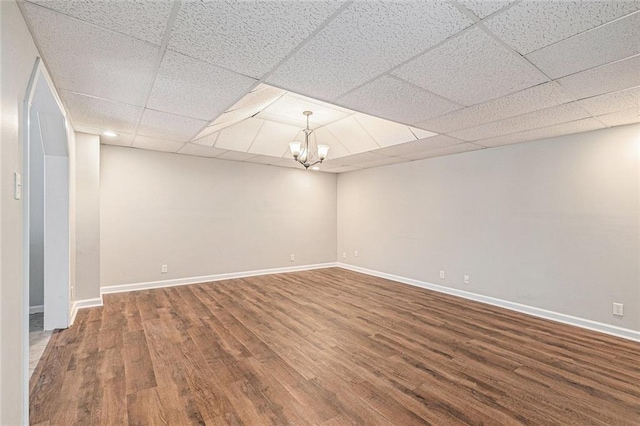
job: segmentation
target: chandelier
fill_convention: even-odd
[[[305,134],[305,139],[304,143],[300,142],[292,142],[289,144],[291,153],[295,161],[296,161],[302,165],[307,169],[315,164],[322,163],[327,157],[329,146],[317,144],[317,150],[315,153],[311,152],[309,142],[309,137],[313,131],[309,126],[309,116],[314,113],[311,111],[304,111],[303,113],[306,117],[307,122],[306,127],[303,131]]]

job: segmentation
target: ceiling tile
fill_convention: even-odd
[[[262,155],[257,155],[254,157],[252,157],[244,161],[251,163],[269,165],[282,161],[282,157],[277,157]]]
[[[74,124],[73,127],[76,132],[91,134],[96,135],[101,135],[102,133],[102,129],[97,128],[89,126],[85,126]]]
[[[640,87],[636,87],[630,89],[619,91],[580,100],[579,104],[589,112],[594,115],[601,115],[624,110],[635,109],[640,109]]]
[[[134,135],[132,134],[121,133],[114,137],[107,137],[100,135],[100,143],[107,145],[122,146],[128,147],[132,145]],[[74,129],[78,132],[83,132],[79,126]]]
[[[295,136],[300,132],[300,128],[270,121],[264,121],[264,122],[250,147],[248,151],[255,154],[259,154],[280,157],[286,152],[289,147],[289,143],[294,141]]]
[[[226,152],[226,150],[220,149],[214,147],[201,145],[192,143],[187,143],[177,152],[180,154],[213,158],[218,156]]]
[[[579,99],[616,91],[640,85],[640,54],[636,56],[571,75],[563,78],[558,81],[564,88]]]
[[[135,106],[110,101],[103,99],[87,96],[63,90],[60,93],[75,125],[101,129],[100,133],[105,130],[111,130],[117,132],[134,133],[138,118],[142,108]]]
[[[296,92],[321,99],[330,100],[356,87],[442,41],[471,24],[471,20],[447,2],[411,2],[359,1],[353,3],[310,40],[271,75],[267,81]]]
[[[394,164],[405,162],[409,161],[405,158],[393,157],[386,157],[386,158],[369,162],[362,163],[358,164],[358,167],[363,168],[368,168],[377,167]]]
[[[476,104],[527,88],[546,81],[546,77],[530,64],[515,55],[479,28],[473,28],[393,71],[395,75],[451,100],[466,105]]]
[[[476,141],[473,143],[488,147],[492,147],[518,143],[564,135],[582,132],[604,128],[603,124],[592,118],[588,118],[571,122],[559,124],[543,128],[536,129],[488,139]]]
[[[137,134],[145,136],[166,139],[181,141],[186,141],[191,139],[198,133],[200,129],[206,125],[206,121],[199,120],[149,109],[145,109],[138,130]]]
[[[527,58],[550,77],[555,79],[561,77],[631,56],[640,53],[640,11],[636,13],[582,33],[529,54]]]
[[[314,128],[331,123],[346,117],[353,113],[340,107],[323,102],[314,100],[291,93],[287,93],[261,111],[257,116],[265,119],[283,122],[287,122],[298,127],[306,127],[306,117],[302,113],[308,110],[314,113],[309,117],[310,127]]]
[[[219,136],[220,132],[216,132],[214,133],[208,134],[204,136],[193,139],[189,142],[196,144],[210,147],[214,146]]]
[[[389,157],[388,156],[372,152],[364,152],[357,154],[348,156],[337,159],[327,160],[327,166],[343,165],[354,166],[360,166],[360,164],[381,161]]]
[[[604,123],[605,125],[610,126],[616,126],[640,122],[640,108],[633,108],[635,109],[626,110],[598,116],[597,119]]]
[[[134,138],[132,147],[137,148],[157,151],[168,152],[176,152],[180,150],[185,144],[184,142],[181,142],[152,137],[148,137],[138,135]]]
[[[577,102],[574,102],[540,110],[517,116],[450,133],[453,137],[468,141],[474,141],[523,131],[586,118],[591,115],[579,106]]]
[[[600,25],[630,13],[638,9],[640,5],[636,0],[626,1],[622,0],[610,1],[581,1],[577,0],[555,1],[525,0],[494,16],[485,21],[485,25],[492,31],[522,54],[526,54]]]
[[[485,0],[458,0],[459,4],[460,3],[468,9],[478,17],[482,19],[500,10],[517,0],[493,0],[489,1]]]
[[[167,50],[164,55],[148,101],[147,106],[152,109],[208,120],[212,120],[225,111],[235,102],[246,94],[256,82],[255,80],[201,61]]]
[[[173,2],[169,0],[139,1],[98,1],[76,0],[28,0],[28,1],[104,28],[137,38],[157,45],[161,44],[171,10]]]
[[[346,107],[369,114],[403,123],[411,124],[455,110],[462,106],[435,95],[399,79],[388,76],[383,76],[342,97],[338,98],[336,102]]]
[[[249,106],[227,112],[221,115],[210,125],[204,129],[202,131],[197,137],[201,137],[212,133],[217,132],[246,120],[256,115],[259,110],[256,106]]]
[[[404,155],[413,154],[431,149],[446,147],[462,143],[463,141],[444,135],[436,135],[436,136],[405,143],[384,148],[379,149],[371,152],[392,156],[403,157]]]
[[[64,89],[134,105],[142,105],[153,78],[156,58],[159,50],[157,46],[117,33],[112,32],[29,3],[23,3],[25,14],[32,27],[37,44],[54,79],[58,89]]]
[[[281,89],[269,86],[261,83],[253,90],[241,99],[228,110],[233,111],[244,108],[251,108],[256,110],[254,111],[260,111],[287,93],[287,92]]]
[[[454,111],[420,123],[415,124],[421,127],[437,132],[448,133],[452,131],[471,127],[486,123],[565,103],[574,100],[557,82],[548,82],[480,104]]]
[[[326,129],[336,138],[337,138],[346,149],[353,154],[355,154],[374,149],[381,148],[375,141],[354,118],[353,116],[341,120],[324,127]]]
[[[381,147],[386,147],[416,140],[416,136],[410,129],[410,127],[405,125],[364,114],[356,114],[354,117],[376,141]]]
[[[290,168],[302,170],[306,169],[299,163],[295,161],[291,158],[292,159],[280,159],[270,164],[270,165],[274,166]]]
[[[261,127],[265,121],[257,118],[250,118],[226,128],[221,131],[215,144],[215,147],[232,150],[246,152],[257,135]]]
[[[341,2],[329,1],[305,2],[291,1],[250,1],[242,2],[225,0],[205,2],[183,2],[171,34],[168,47],[174,50],[219,66],[227,68],[255,78],[260,78],[281,60],[341,6]]]
[[[328,159],[334,159],[346,156],[351,154],[347,148],[331,133],[324,127],[322,127],[317,129],[312,133],[311,137],[314,143],[328,145],[330,148],[328,154]]]
[[[345,166],[337,166],[329,168],[325,168],[324,163],[321,167],[321,171],[327,172],[330,173],[344,173],[353,171],[361,169],[359,167]]]
[[[228,160],[233,161],[246,161],[256,156],[255,154],[251,154],[244,152],[230,150],[216,157],[218,159]]]
[[[410,127],[411,132],[419,139],[424,139],[430,137],[432,137],[436,135],[436,133],[426,130],[415,127]]]
[[[403,157],[409,160],[415,160],[438,157],[446,155],[449,155],[478,150],[482,149],[485,147],[477,145],[473,143],[463,143],[455,145],[446,147],[432,149],[425,151],[420,152],[413,154],[408,154]]]

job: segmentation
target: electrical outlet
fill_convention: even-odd
[[[446,271],[442,270],[440,272],[440,279],[445,279],[445,272]]]
[[[293,262],[295,261],[295,256],[296,255],[292,254],[290,256],[290,261]]]
[[[354,253],[355,257],[358,257],[359,255],[359,254],[358,250],[355,250]]]
[[[346,251],[345,253],[344,251],[342,255],[343,259],[346,259],[347,257]]]
[[[161,267],[161,273],[165,274],[166,273],[168,272],[168,265],[164,264]]]
[[[623,310],[623,304],[621,303],[613,303],[613,315],[619,316],[623,316],[624,315]]]
[[[464,275],[463,278],[464,284],[468,284],[470,283],[470,279],[469,275]]]

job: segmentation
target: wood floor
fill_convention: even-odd
[[[640,425],[640,344],[340,269],[328,269],[104,296],[105,307],[80,310],[74,326],[53,336],[30,382],[31,424],[70,425],[240,424],[251,425],[433,424]]]

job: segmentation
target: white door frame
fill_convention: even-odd
[[[47,84],[63,117],[66,129],[70,128],[69,123],[65,110],[49,75],[40,58],[36,58],[27,88],[23,106],[22,120],[23,150],[22,190],[23,212],[23,334],[23,419],[28,423],[29,415],[29,314],[30,249],[30,211],[29,190],[31,126],[31,109],[38,83],[42,81]],[[66,223],[59,228],[57,238],[61,236],[63,242],[68,248],[54,261],[66,263],[62,265],[58,264],[58,271],[54,272],[67,277],[66,289],[62,289],[60,285],[47,293],[46,279],[47,269],[45,265],[45,308],[54,309],[55,321],[49,324],[55,324],[55,328],[67,328],[70,324],[70,309],[71,299],[70,295],[71,277],[70,265],[69,204],[69,146],[70,142],[67,131],[65,135],[67,142],[67,157],[59,157],[51,162],[45,157],[45,164],[54,164],[45,168],[45,179],[51,174],[55,175],[56,180],[64,182],[66,176],[66,191],[62,191],[62,197],[50,197],[49,201],[45,195],[45,210],[47,203],[57,211],[53,218],[49,218],[49,224],[58,227],[66,219]],[[47,244],[47,232],[45,228],[45,245]],[[47,226],[47,216],[45,212],[45,227]]]

